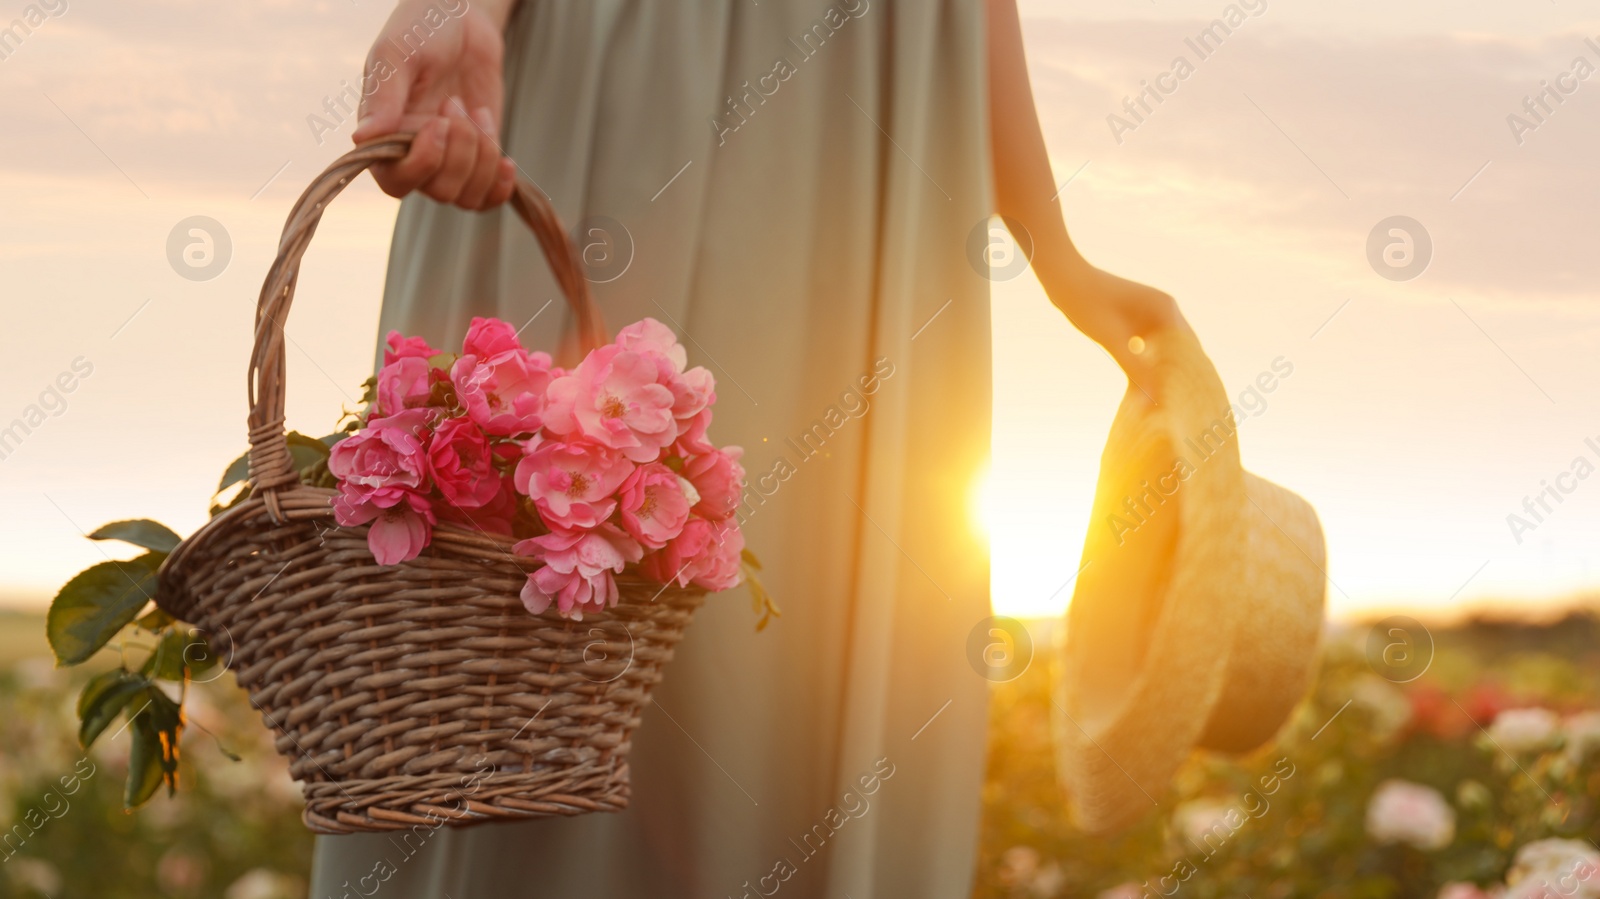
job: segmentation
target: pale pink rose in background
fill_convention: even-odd
[[[741,447],[731,446],[687,459],[682,472],[695,487],[700,499],[694,506],[695,513],[709,520],[724,520],[731,516],[738,508],[742,498],[745,472],[739,461],[744,453]]]
[[[615,605],[619,597],[613,574],[623,570],[627,563],[639,561],[643,554],[642,547],[613,525],[606,524],[588,531],[557,531],[519,542],[513,550],[543,562],[544,566],[530,574],[521,594],[525,607],[534,614],[541,614],[554,602],[562,616],[581,621],[584,612],[599,612]]]
[[[1207,797],[1183,802],[1174,810],[1172,821],[1174,829],[1186,840],[1203,850],[1210,852],[1227,840],[1242,826],[1245,818],[1239,802]],[[1211,843],[1209,848],[1206,841],[1209,836]]]
[[[427,410],[415,409],[382,418],[370,419],[365,428],[333,445],[328,462],[329,471],[340,483],[340,489],[355,502],[385,508],[396,505],[407,493],[425,493],[427,489],[427,469],[422,439],[429,416]]]
[[[636,466],[617,451],[587,442],[544,441],[519,461],[515,470],[515,484],[518,492],[533,499],[546,524],[553,529],[591,528],[606,520],[616,509],[618,488],[633,472]]]
[[[349,495],[342,493],[333,500],[336,519],[340,525],[349,527],[370,523],[368,538],[369,548],[379,565],[393,565],[416,558],[429,543],[435,517],[427,498],[415,493],[404,493],[404,501],[388,507],[381,507],[374,503],[353,500]]]
[[[695,499],[686,494],[681,478],[669,467],[659,462],[638,467],[621,485],[618,492],[621,521],[628,533],[647,549],[658,549],[681,532],[689,517],[690,508]]]
[[[658,354],[671,363],[674,371],[682,373],[687,363],[687,354],[671,329],[657,320],[647,317],[620,329],[614,343],[624,349],[637,352]]]
[[[451,368],[450,375],[460,403],[469,417],[491,435],[505,436],[535,432],[541,425],[541,412],[551,380],[550,356],[543,353],[528,354],[517,347],[494,356],[462,355]]]
[[[505,353],[524,350],[515,331],[506,321],[493,318],[473,317],[463,342],[463,355],[473,355],[483,359],[493,358]]]
[[[1398,779],[1382,781],[1370,799],[1366,815],[1366,830],[1379,843],[1406,843],[1425,851],[1439,850],[1452,842],[1455,834],[1455,812],[1441,794],[1431,787]]]
[[[1562,729],[1565,738],[1567,755],[1576,763],[1580,762],[1589,755],[1600,749],[1600,711],[1585,711],[1568,716],[1563,722]]]
[[[493,458],[488,440],[476,424],[468,419],[452,418],[440,423],[429,438],[427,454],[430,474],[436,487],[449,503],[462,508],[478,508],[489,502],[501,488],[501,477],[493,466]]]
[[[1356,707],[1364,709],[1368,714],[1374,736],[1381,740],[1387,740],[1397,735],[1412,720],[1413,712],[1411,703],[1407,696],[1390,681],[1374,673],[1369,672],[1355,679],[1351,687],[1351,697]]]
[[[641,568],[648,577],[660,583],[676,582],[680,587],[692,583],[717,592],[737,585],[741,578],[740,553],[744,546],[743,536],[738,528],[725,522],[712,522],[692,517],[685,525],[680,535],[644,559]]]
[[[544,424],[552,433],[568,437],[579,435],[622,452],[635,462],[654,462],[677,437],[678,429],[673,413],[673,392],[658,382],[658,367],[652,355],[627,351],[613,344],[593,351],[569,374],[550,383]]]
[[[1013,846],[1002,852],[997,873],[1000,884],[1008,889],[1007,896],[1025,896],[1042,897],[1053,896],[1059,886],[1057,882],[1060,878],[1059,866],[1053,862],[1042,865],[1040,853],[1031,846]]]
[[[1475,884],[1467,882],[1453,882],[1444,884],[1436,895],[1436,899],[1490,899],[1490,894],[1482,890]]]
[[[393,330],[386,336],[386,348],[384,354],[384,365],[389,365],[402,358],[419,358],[425,360],[438,355],[439,351],[432,348],[422,337],[406,337]]]
[[[1509,888],[1505,899],[1600,899],[1600,853],[1586,840],[1551,838],[1530,842],[1519,849],[1506,876]]]
[[[1487,729],[1488,735],[1500,748],[1512,754],[1534,752],[1551,747],[1557,740],[1560,733],[1560,719],[1555,713],[1547,709],[1534,707],[1502,710]]]
[[[376,408],[379,415],[390,415],[409,409],[428,405],[435,378],[434,370],[425,359],[413,356],[399,358],[381,368],[377,376],[376,387]]]

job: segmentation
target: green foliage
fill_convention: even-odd
[[[45,633],[60,665],[76,665],[88,661],[130,625],[157,638],[137,668],[128,668],[128,650],[141,648],[126,637],[117,644],[122,662],[117,668],[97,674],[85,684],[77,703],[79,745],[88,750],[120,716],[126,718],[130,744],[124,802],[130,810],[149,800],[163,783],[171,796],[177,790],[180,744],[185,724],[182,702],[193,674],[213,668],[217,660],[201,634],[157,608],[143,615],[138,614],[159,594],[159,566],[180,541],[175,532],[151,520],[134,520],[109,523],[89,535],[92,540],[122,540],[150,551],[131,560],[100,563],[75,576],[56,596],[47,615]],[[328,445],[313,440],[316,457],[325,460]],[[179,698],[174,700],[160,684],[174,684]]]
[[[53,600],[47,620],[47,633],[58,662],[64,665],[80,664],[103,647],[154,598],[157,588],[157,570],[167,554],[163,552],[148,552],[131,560],[99,563],[82,572],[67,583]]]
[[[0,658],[0,743],[7,747],[0,773],[0,828],[12,838],[0,853],[0,896],[4,899],[218,899],[248,895],[254,899],[304,899],[313,838],[299,820],[301,801],[284,762],[272,748],[273,735],[230,678],[190,683],[184,705],[186,717],[235,749],[243,763],[229,762],[207,738],[197,743],[189,734],[176,779],[177,798],[164,799],[160,736],[140,750],[141,782],[153,795],[135,814],[123,811],[136,727],[120,712],[88,751],[80,749],[71,700],[84,694],[87,683],[104,674],[110,652],[80,667],[54,668],[44,648],[42,616],[6,623],[33,632],[45,657]],[[132,713],[149,699],[144,696],[125,708]]]
[[[100,540],[114,539],[129,543],[151,551],[169,554],[180,542],[178,535],[162,524],[146,519],[136,519],[109,523],[88,535],[91,539]]]
[[[97,676],[89,681],[78,699],[77,712],[80,718],[79,745],[88,750],[111,722],[115,720],[134,697],[143,693],[149,683],[146,677],[117,668]]]

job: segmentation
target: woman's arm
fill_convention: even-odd
[[[1130,338],[1165,328],[1188,327],[1172,298],[1159,290],[1103,272],[1088,263],[1073,244],[1065,226],[1031,90],[1015,0],[988,0],[988,55],[991,143],[997,213],[1025,228],[1033,243],[1032,267],[1053,304],[1064,313],[1075,326],[1106,349],[1136,384],[1143,380],[1148,364],[1129,348]]]
[[[498,134],[503,101],[502,62],[504,47],[503,31],[516,0],[400,0],[374,43],[366,61],[359,123],[352,137],[357,142],[399,131],[414,131],[417,136],[408,155],[399,161],[372,167],[375,178],[387,193],[399,197],[418,189],[433,199],[471,209],[487,208],[506,201],[513,189],[515,166],[500,151]]]

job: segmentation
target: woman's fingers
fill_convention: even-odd
[[[417,131],[411,147],[406,156],[397,161],[373,166],[372,171],[375,179],[386,194],[396,197],[402,197],[434,178],[445,163],[450,123],[443,118],[431,117]]]
[[[398,198],[418,189],[436,201],[475,210],[490,208],[506,201],[514,188],[516,166],[501,154],[494,132],[494,122],[485,109],[472,118],[463,113],[458,101],[451,100],[445,107],[448,115],[404,115],[395,126],[382,132],[414,130],[416,134],[410,151],[402,159],[372,166],[373,175],[385,193]]]
[[[517,172],[515,164],[510,158],[501,156],[498,161],[497,168],[497,177],[494,185],[483,202],[482,208],[491,208],[506,202],[514,191]]]
[[[455,204],[471,178],[478,159],[478,147],[482,136],[466,116],[453,105],[447,117],[448,134],[443,161],[433,176],[420,184],[420,188],[424,194],[441,203]]]
[[[480,107],[473,111],[469,119],[478,131],[477,154],[470,177],[461,188],[455,200],[456,205],[469,209],[485,209],[487,199],[491,191],[496,187],[500,177],[500,153],[495,133],[496,123],[487,107]]]

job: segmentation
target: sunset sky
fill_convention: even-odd
[[[1238,6],[1238,27],[1197,54],[1193,40],[1230,4],[1186,0],[1022,3],[1032,74],[1069,228],[1093,263],[1174,294],[1235,395],[1282,356],[1294,370],[1240,428],[1245,465],[1313,501],[1329,536],[1329,603],[1340,616],[1393,607],[1440,609],[1495,602],[1538,606],[1594,590],[1600,580],[1600,477],[1565,476],[1580,457],[1600,467],[1600,305],[1595,302],[1596,137],[1600,137],[1600,1],[1533,4],[1275,0]],[[73,572],[103,557],[78,532],[119,517],[154,517],[186,533],[200,523],[220,469],[243,448],[245,377],[253,303],[287,209],[307,179],[348,146],[348,121],[320,143],[306,121],[355,79],[386,6],[373,0],[214,2],[61,0],[36,4],[38,26],[16,46],[0,45],[0,209],[0,428],[77,365],[79,378],[54,413],[0,461],[0,604],[39,605]],[[994,289],[997,436],[989,497],[997,609],[1010,614],[1060,613],[1083,539],[1100,447],[1124,384],[1109,358],[1065,324],[1027,273]],[[291,323],[290,426],[321,433],[367,374],[394,203],[364,179],[343,198],[310,251]],[[177,222],[201,214],[225,225],[233,250],[224,272],[207,282],[182,279],[168,262],[167,237]],[[1386,280],[1368,259],[1368,233],[1392,215],[1419,221],[1432,240],[1431,260],[1414,280]],[[1514,535],[1507,518],[1548,485],[1564,485],[1534,527]],[[1172,87],[1132,128],[1125,100],[1145,90],[1141,82]],[[0,29],[30,5],[0,0]]]

